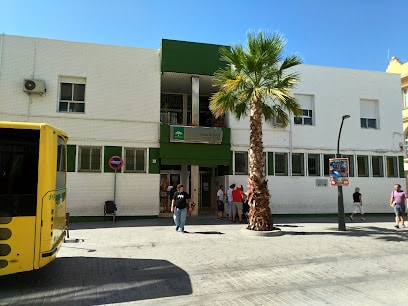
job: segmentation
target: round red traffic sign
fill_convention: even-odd
[[[122,168],[123,164],[123,159],[119,156],[114,156],[110,157],[108,162],[109,166],[112,170],[118,170]]]

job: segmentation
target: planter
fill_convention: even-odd
[[[275,230],[267,231],[259,231],[249,230],[246,228],[244,228],[241,230],[242,234],[249,236],[256,236],[269,237],[280,236],[284,233],[278,228],[273,229]]]

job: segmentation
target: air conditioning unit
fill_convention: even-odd
[[[43,80],[37,80],[29,79],[25,79],[24,81],[23,90],[28,94],[39,94],[41,95],[45,93],[46,92],[45,83]]]

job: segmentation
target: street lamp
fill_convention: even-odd
[[[344,206],[343,195],[342,186],[338,186],[338,229],[341,231],[346,231],[345,220],[344,210]],[[343,115],[339,131],[337,143],[337,152],[336,157],[338,158],[340,157],[339,148],[341,134],[344,120],[350,118],[350,115]]]

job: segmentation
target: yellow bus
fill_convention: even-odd
[[[57,252],[64,240],[66,228],[66,150],[67,136],[65,132],[50,125],[42,123],[10,122],[0,122],[0,276],[20,272],[34,270],[43,267],[55,259]]]

